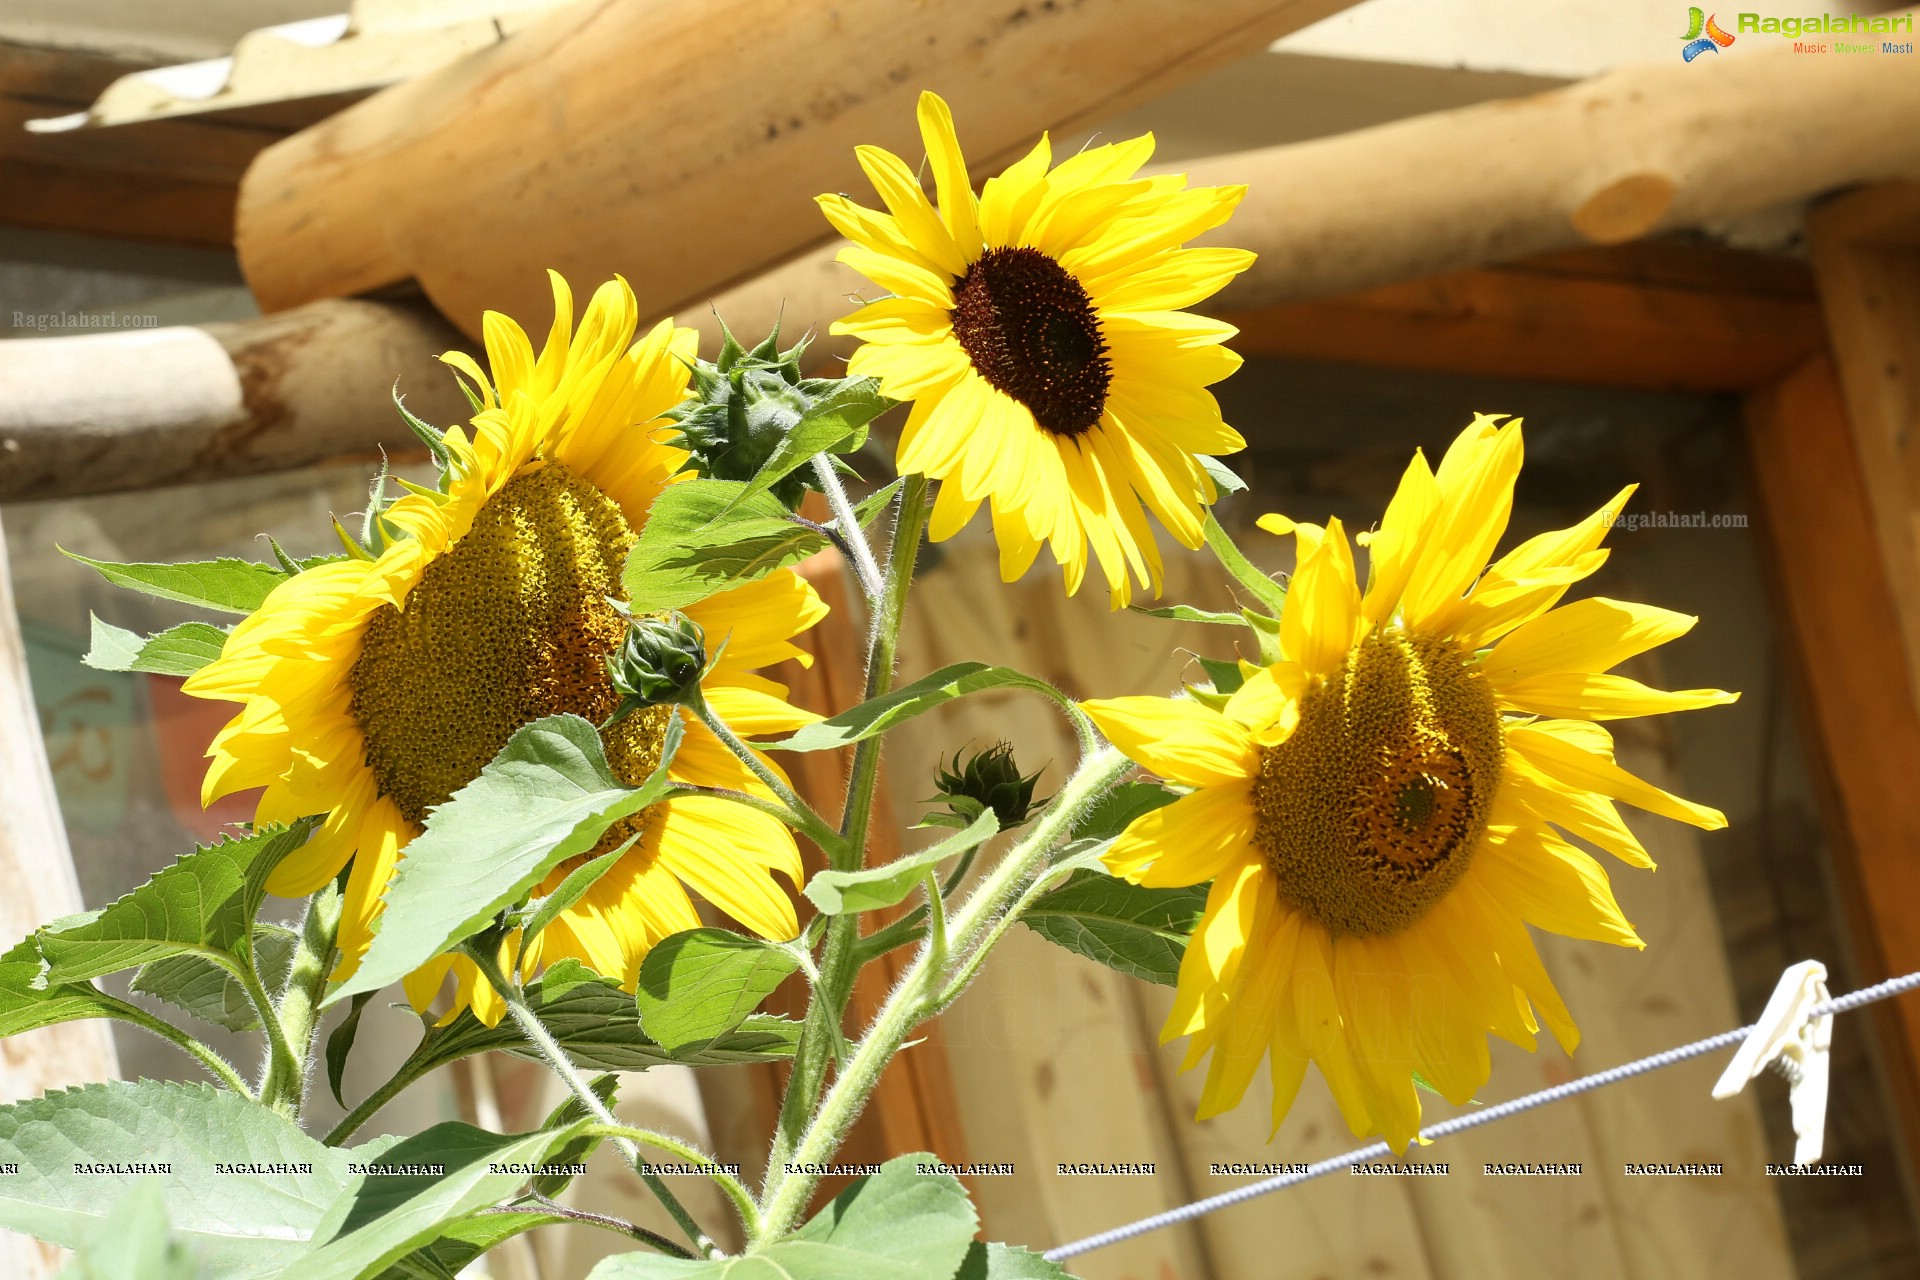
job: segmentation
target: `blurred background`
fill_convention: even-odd
[[[1527,455],[1509,541],[1580,520],[1633,480],[1636,512],[1683,518],[1613,535],[1614,557],[1590,588],[1702,616],[1641,679],[1742,690],[1738,705],[1619,730],[1623,765],[1729,815],[1717,834],[1628,815],[1660,870],[1613,869],[1619,901],[1650,946],[1637,954],[1542,937],[1542,952],[1585,1032],[1574,1058],[1497,1044],[1484,1101],[1498,1101],[1752,1020],[1788,962],[1822,959],[1838,992],[1920,967],[1919,892],[1920,579],[1910,447],[1920,309],[1920,205],[1912,51],[1867,53],[1845,70],[1755,33],[1686,59],[1687,5],[1593,0],[1374,0],[1304,3],[840,6],[459,0],[337,0],[10,0],[0,15],[0,514],[19,644],[0,636],[0,677],[31,697],[82,905],[101,906],[252,809],[243,797],[200,809],[201,753],[227,711],[183,696],[175,679],[85,668],[90,616],[145,633],[189,613],[112,588],[63,554],[148,561],[324,551],[331,517],[358,511],[383,444],[403,475],[416,463],[386,401],[392,378],[437,423],[458,411],[429,356],[470,339],[482,305],[544,329],[544,262],[563,265],[580,296],[617,270],[654,302],[710,329],[709,297],[743,334],[786,312],[823,330],[860,282],[835,268],[805,199],[714,195],[760,173],[774,192],[852,189],[851,143],[883,141],[912,160],[911,95],[926,86],[950,96],[978,178],[1045,127],[1060,153],[1152,129],[1161,161],[1254,186],[1243,221],[1216,238],[1260,250],[1263,274],[1222,298],[1247,366],[1218,392],[1250,449],[1231,463],[1251,484],[1218,510],[1266,569],[1288,571],[1291,544],[1252,529],[1262,512],[1372,526],[1414,447],[1434,458],[1476,410],[1525,416]],[[1920,1009],[1896,1003],[1838,1023],[1826,1157],[1857,1176],[1769,1178],[1793,1147],[1784,1082],[1767,1077],[1734,1102],[1712,1103],[1713,1057],[1459,1137],[1425,1154],[1453,1165],[1446,1179],[1326,1179],[1074,1260],[1074,1274],[1111,1280],[1233,1280],[1240,1277],[1908,1277],[1920,1274],[1913,1174],[1920,1143]],[[1316,1076],[1276,1136],[1258,1082],[1239,1111],[1194,1124],[1199,1083],[1156,1038],[1172,992],[1119,977],[1023,932],[893,1074],[847,1158],[921,1149],[1016,1170],[970,1181],[988,1236],[1041,1248],[1234,1186],[1216,1163],[1318,1160],[1356,1146]],[[927,552],[901,659],[908,675],[986,653],[1089,697],[1168,692],[1237,633],[1109,611],[1097,589],[1069,601],[1045,567],[1003,587],[985,522]],[[1055,787],[1072,743],[1042,704],[984,694],[896,733],[885,770],[896,819],[914,820],[942,756],[1005,739]],[[623,1089],[626,1111],[748,1166],[764,1159],[777,1072],[654,1070]],[[533,1065],[499,1058],[417,1085],[379,1124],[407,1132],[446,1118],[531,1126],[558,1098]],[[857,697],[859,618],[835,559],[806,566],[838,608],[795,688],[819,709]],[[603,1246],[556,1228],[494,1256],[491,1274],[521,1280],[583,1276]],[[363,1097],[415,1044],[412,1014],[370,1006],[343,1092]],[[34,925],[35,858],[0,834],[0,917],[8,943]],[[1167,602],[1231,605],[1215,564],[1167,543]],[[124,1077],[196,1078],[171,1047],[116,1025],[111,1048]],[[674,77],[725,48],[743,68],[696,123]],[[772,84],[718,30],[784,13]],[[638,1188],[604,1155],[572,1196],[642,1217]],[[1483,1161],[1581,1162],[1573,1179],[1483,1177]],[[0,1082],[16,1094],[62,1082],[60,1056],[29,1057]],[[1716,1178],[1627,1178],[1623,1163],[1719,1161]],[[1058,1162],[1153,1162],[1151,1178],[1073,1178]],[[841,778],[832,761],[808,782],[827,806]],[[890,455],[878,443],[862,472],[885,479]]]

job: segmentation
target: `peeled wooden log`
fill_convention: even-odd
[[[979,5],[966,0],[843,0],[831,6],[768,0],[592,0],[551,15],[512,40],[370,98],[265,150],[249,169],[240,191],[235,242],[254,295],[268,312],[413,279],[456,325],[476,335],[482,310],[496,308],[538,324],[550,306],[543,270],[555,266],[577,282],[627,274],[649,314],[693,309],[730,283],[751,278],[825,238],[813,194],[862,185],[852,147],[868,142],[918,154],[913,102],[922,87],[942,92],[958,114],[977,174],[1002,167],[1041,130],[1087,127],[1347,6],[1352,0],[1041,0],[1015,5]]]
[[[1326,297],[1586,244],[1613,244],[1713,223],[1870,181],[1920,175],[1920,80],[1902,60],[1799,57],[1782,53],[1691,65],[1627,67],[1548,93],[1424,115],[1333,137],[1201,160],[1185,167],[1194,184],[1247,184],[1250,192],[1231,222],[1206,240],[1254,249],[1257,263],[1201,309],[1225,314]],[[790,332],[826,324],[850,310],[849,293],[877,291],[834,261],[837,240],[715,298],[715,307],[741,333],[762,332],[783,309]]]
[[[390,448],[417,448],[390,401],[395,378],[414,413],[442,425],[466,416],[467,406],[436,354],[470,344],[425,305],[342,300],[321,302],[253,321],[67,337],[24,339],[0,343],[0,500],[51,498],[285,470],[332,458]]]
[[[1257,250],[1259,261],[1207,307],[1223,314],[1276,306],[1578,245],[1694,227],[1880,178],[1920,174],[1920,81],[1889,61],[1760,56],[1718,64],[1627,68],[1546,95],[1437,113],[1328,139],[1206,159],[1189,166],[1195,182],[1249,182],[1251,191],[1235,219],[1214,238]],[[385,399],[396,373],[428,420],[447,423],[465,412],[430,357],[451,346],[474,345],[419,310],[371,302],[316,303],[248,325],[212,326],[163,353],[167,333],[0,342],[0,498],[106,491],[209,475],[257,472],[408,442]],[[834,260],[836,240],[699,304],[678,307],[680,321],[702,329],[704,351],[715,350],[718,312],[740,334],[758,336],[783,315],[787,335],[825,328],[875,290]],[[251,382],[274,393],[239,397],[239,367],[303,369],[304,375]],[[538,331],[547,302],[497,305]],[[548,249],[567,243],[573,223],[555,213]],[[822,368],[841,347],[824,340],[814,350]],[[574,273],[575,287],[586,289],[605,276]]]

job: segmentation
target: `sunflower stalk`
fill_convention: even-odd
[[[819,992],[810,999],[769,1158],[769,1169],[778,1172],[789,1161],[812,1114],[836,1047],[846,1041],[840,1021],[857,972],[858,921],[855,912],[835,916],[828,924]],[[884,588],[871,615],[864,701],[880,696],[892,689],[899,636],[922,534],[930,513],[929,483],[923,475],[906,476],[890,546]],[[864,865],[866,837],[876,793],[881,739],[876,736],[857,743],[837,849],[825,850],[834,870],[855,870]]]
[[[502,971],[495,955],[483,939],[462,944],[461,949],[499,995],[523,1035],[593,1118],[611,1130],[624,1131],[612,1138],[637,1175],[682,1230],[700,1256],[711,1259],[723,1253],[653,1170],[636,1140],[624,1133],[625,1129],[531,1007],[519,982]]]
[[[886,589],[886,582],[829,455],[817,453],[810,464],[832,510],[845,546],[850,552],[870,609],[876,607]]]
[[[296,1118],[304,1111],[318,1026],[318,1005],[334,963],[337,935],[342,916],[344,897],[341,880],[335,879],[308,900],[290,969],[275,1014],[298,1067],[286,1086],[292,1090],[291,1104]]]

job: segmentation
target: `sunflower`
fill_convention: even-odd
[[[1660,691],[1607,671],[1620,662],[1688,632],[1696,618],[1645,605],[1594,597],[1555,607],[1569,587],[1605,562],[1600,542],[1631,486],[1580,525],[1532,538],[1486,566],[1507,525],[1522,454],[1521,425],[1481,416],[1452,444],[1436,472],[1416,454],[1370,543],[1370,579],[1363,592],[1345,531],[1266,516],[1262,527],[1296,536],[1297,564],[1280,620],[1281,661],[1255,670],[1217,711],[1195,700],[1131,697],[1085,704],[1097,724],[1133,761],[1190,791],[1128,827],[1105,857],[1115,874],[1147,886],[1213,885],[1183,962],[1163,1040],[1191,1036],[1186,1068],[1212,1053],[1198,1118],[1237,1106],[1263,1057],[1269,1061],[1276,1131],[1314,1060],[1356,1135],[1380,1134],[1401,1150],[1419,1130],[1415,1074],[1456,1105],[1468,1103],[1490,1074],[1486,1031],[1531,1050],[1542,1021],[1568,1053],[1579,1035],[1524,926],[1638,949],[1644,945],[1618,908],[1603,867],[1565,837],[1574,835],[1641,869],[1653,862],[1618,814],[1616,800],[1709,830],[1726,825],[1721,812],[1672,796],[1618,767],[1604,720],[1727,704],[1737,696],[1716,690]]]
[[[830,223],[853,242],[838,258],[891,293],[832,326],[832,333],[862,339],[848,371],[877,377],[886,396],[914,402],[898,443],[897,468],[942,479],[931,521],[935,540],[951,537],[989,500],[1004,580],[1021,577],[1045,543],[1063,569],[1069,595],[1080,589],[1091,544],[1117,608],[1131,600],[1133,578],[1159,592],[1163,568],[1142,504],[1187,548],[1200,547],[1215,486],[1196,455],[1229,455],[1245,447],[1207,388],[1235,371],[1241,359],[1221,344],[1238,330],[1179,310],[1212,295],[1253,261],[1253,253],[1230,248],[1180,248],[1185,241],[1226,221],[1246,191],[1243,186],[1187,188],[1185,176],[1134,177],[1153,152],[1152,135],[1084,150],[1053,168],[1047,137],[975,196],[947,105],[933,93],[922,93],[917,116],[938,195],[937,212],[906,163],[876,146],[857,148],[859,162],[890,212],[877,213],[836,194],[817,198]]]
[[[687,455],[659,441],[664,413],[684,398],[697,335],[664,322],[631,344],[638,306],[624,279],[601,287],[574,334],[572,294],[554,274],[555,323],[540,355],[512,319],[489,312],[483,329],[492,379],[470,357],[454,352],[442,358],[471,379],[482,401],[469,434],[456,426],[443,434],[451,464],[444,491],[412,487],[378,517],[391,539],[381,552],[314,565],[283,582],[230,635],[219,658],[186,682],[189,694],[245,704],[212,744],[203,801],[258,786],[260,823],[324,814],[315,836],[274,871],[267,888],[288,897],[311,894],[352,862],[339,938],[342,979],[360,963],[394,865],[431,811],[474,778],[524,723],[567,711],[603,724],[618,705],[603,659],[621,644],[627,624],[608,600],[621,594],[621,568],[654,499],[676,476]],[[794,905],[769,872],[800,880],[801,865],[791,833],[772,817],[713,797],[675,795],[626,820],[601,842],[607,850],[637,836],[627,854],[541,935],[526,964],[570,956],[632,988],[644,953],[663,936],[699,926],[688,888],[761,936],[784,940],[797,932]],[[806,654],[790,641],[825,615],[826,606],[798,574],[782,571],[685,609],[724,650],[701,682],[708,705],[743,737],[788,731],[816,718],[786,703],[786,690],[753,669]],[[707,728],[690,722],[668,772],[679,781],[762,794],[766,788]],[[610,767],[635,784],[659,765],[670,707],[629,715],[603,734]],[[406,980],[408,998],[424,1010],[451,969],[457,980],[454,1004],[495,1022],[503,1007],[469,960],[445,956]],[[537,892],[551,892],[572,866],[562,865]]]

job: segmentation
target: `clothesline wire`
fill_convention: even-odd
[[[1441,1121],[1419,1131],[1423,1138],[1433,1141],[1742,1043],[1755,1027],[1751,1024],[1513,1099]],[[1132,1222],[1046,1251],[1043,1257],[1056,1262],[1208,1214],[1233,1205],[1392,1154],[1386,1142],[1377,1143],[1307,1165],[1304,1170],[1278,1175]],[[1809,1018],[1843,1013],[1920,987],[1920,972],[1912,972],[1824,1002],[1811,1009]]]

